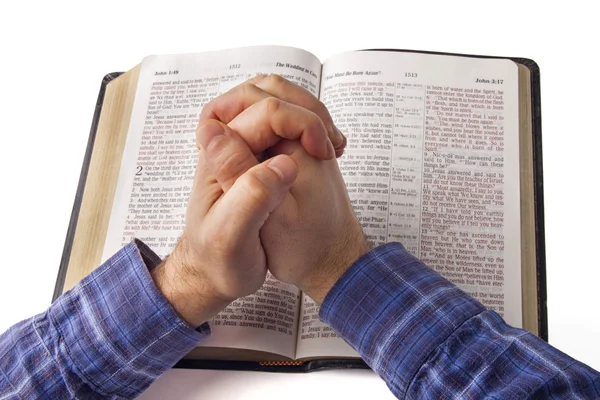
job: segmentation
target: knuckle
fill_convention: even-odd
[[[269,97],[264,100],[264,105],[266,113],[269,117],[273,115],[280,109],[282,102],[281,100],[275,97]]]
[[[313,112],[310,112],[309,117],[306,119],[307,123],[307,128],[314,131],[327,134],[327,128],[324,121],[319,116],[319,115]]]
[[[238,85],[237,89],[240,93],[238,94],[243,98],[244,98],[248,97],[253,90],[255,90],[256,86],[252,82],[248,81]]]
[[[281,76],[277,74],[271,74],[264,78],[264,80],[267,84],[275,86],[287,84],[288,80]]]
[[[243,173],[246,166],[246,161],[245,156],[242,151],[237,150],[231,151],[226,151],[222,143],[217,143],[214,147],[221,145],[222,149],[217,149],[221,155],[221,157],[217,157],[216,161],[215,174],[216,178],[226,179],[233,176],[237,176]]]
[[[327,108],[323,102],[317,99],[311,111],[315,112],[323,121],[325,123],[331,123],[332,121],[331,117]]]
[[[258,83],[262,81],[267,77],[270,75],[264,73],[260,73],[246,81],[246,83],[250,84],[254,84]]]
[[[328,114],[328,112],[327,108],[323,102],[319,100],[318,99],[315,103],[315,110],[320,113]]]
[[[263,80],[269,76],[269,74],[267,73],[259,73],[254,76],[246,81],[247,82],[255,84],[262,81]]]
[[[269,194],[269,190],[266,184],[255,174],[246,174],[242,177],[243,181],[242,181],[245,192],[245,194],[251,203],[263,203],[268,200]]]

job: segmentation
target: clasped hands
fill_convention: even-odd
[[[347,268],[370,248],[355,216],[335,156],[342,156],[347,140],[335,126],[325,106],[308,91],[276,75],[260,75],[215,98],[202,109],[196,135],[199,159],[188,204],[185,230],[176,248],[164,262],[151,272],[157,286],[181,316],[192,326],[197,326],[211,318],[237,298],[252,294],[263,285],[268,269],[279,281],[294,284],[319,303]]]

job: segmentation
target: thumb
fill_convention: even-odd
[[[223,236],[235,243],[244,243],[253,238],[258,238],[260,229],[268,218],[270,213],[281,203],[285,195],[289,190],[298,175],[298,166],[292,158],[286,155],[280,155],[253,167],[239,177],[230,189],[215,206],[214,211],[211,216],[210,224],[221,228]]]

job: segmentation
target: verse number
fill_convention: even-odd
[[[418,76],[419,75],[415,72],[406,72],[405,75],[405,77],[412,78],[417,78]]]
[[[143,167],[141,166],[137,166],[137,170],[136,171],[135,176],[141,176],[142,174]]]
[[[237,69],[241,68],[241,64],[231,64],[229,67],[229,69]]]

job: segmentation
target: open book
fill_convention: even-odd
[[[357,215],[369,240],[375,244],[398,240],[416,256],[517,327],[523,327],[542,337],[546,337],[545,279],[540,139],[539,70],[532,60],[450,55],[401,51],[360,51],[335,55],[323,63],[309,52],[293,48],[272,46],[244,48],[195,54],[151,56],[128,72],[107,75],[103,83],[56,288],[55,297],[71,287],[136,236],[164,258],[173,249],[183,229],[186,205],[197,160],[195,129],[201,108],[211,99],[259,73],[276,73],[306,88],[326,104],[336,124],[349,140],[345,153],[338,161]],[[318,306],[296,288],[269,277],[258,293],[235,301],[211,321],[213,335],[184,359],[181,365],[215,368],[236,368],[294,370],[362,365],[358,354],[318,319]]]

